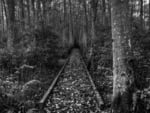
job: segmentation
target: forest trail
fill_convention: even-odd
[[[48,113],[50,112],[53,113],[99,113],[101,112],[100,107],[103,103],[103,102],[100,96],[97,91],[95,86],[91,78],[89,73],[87,71],[86,67],[82,58],[80,55],[79,50],[75,49],[74,49],[71,54],[63,70],[59,76],[57,81],[53,87],[47,98],[45,101],[42,109]]]

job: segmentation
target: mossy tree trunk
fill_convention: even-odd
[[[112,109],[113,113],[130,113],[131,109],[132,102],[132,98],[133,80],[133,73],[132,69],[130,65],[130,60],[131,62],[132,56],[130,34],[130,26],[129,21],[130,23],[129,12],[129,0],[112,0],[111,3],[111,17],[112,23],[111,21],[112,26],[112,30],[113,48],[113,90]]]

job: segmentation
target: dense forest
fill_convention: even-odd
[[[150,113],[150,33],[150,0],[0,0],[0,113],[25,113],[32,108],[36,108],[37,104],[65,62],[72,48],[76,45],[80,46],[81,53],[87,65],[89,71],[96,86],[104,101],[104,104],[102,113]]]

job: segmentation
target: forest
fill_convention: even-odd
[[[150,113],[150,0],[0,0],[0,113]],[[74,54],[79,58],[72,61],[71,52],[74,48],[78,48],[85,63],[97,90],[102,98],[104,104],[101,107],[101,111],[92,111],[84,112],[81,109],[73,108],[77,111],[62,111],[62,108],[55,103],[57,110],[52,111],[41,110],[39,102],[40,100],[53,82],[58,73],[68,60],[69,56],[71,60],[70,62],[81,61],[79,55]],[[76,75],[81,75],[85,72],[80,72]],[[78,107],[83,105],[77,104]],[[83,86],[79,83],[79,87]],[[73,96],[75,92],[71,92]],[[66,66],[66,69],[71,69]],[[81,79],[85,79],[83,76]]]

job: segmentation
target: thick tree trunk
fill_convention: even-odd
[[[113,48],[113,79],[114,77],[113,84],[113,98],[112,107],[113,113],[130,113],[131,108],[132,96],[132,92],[133,76],[133,72],[130,65],[131,55],[131,48],[130,33],[129,14],[128,0],[113,0],[111,4],[112,24],[112,30]]]

